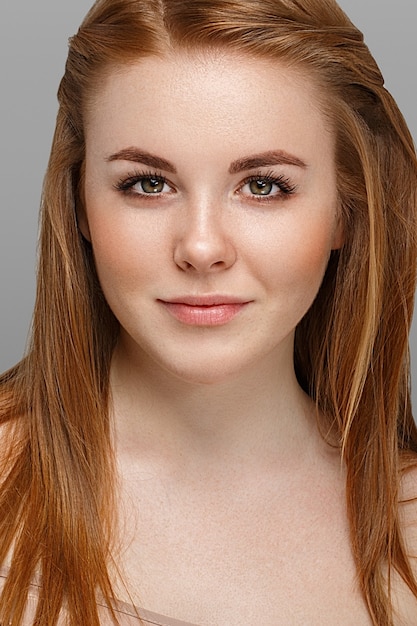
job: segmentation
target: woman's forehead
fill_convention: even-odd
[[[202,145],[209,149],[226,143],[232,146],[247,143],[249,152],[276,148],[276,142],[287,144],[292,150],[315,153],[318,141],[329,144],[329,150],[333,141],[327,118],[321,113],[316,84],[299,69],[291,68],[282,62],[222,51],[216,52],[178,52],[162,57],[152,56],[110,71],[91,101],[86,117],[86,131],[87,145],[91,142],[105,144],[117,142],[128,145],[134,138],[148,145],[160,141],[163,145],[192,143],[195,150]]]

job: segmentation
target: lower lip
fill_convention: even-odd
[[[209,306],[199,306],[189,305],[182,303],[161,302],[164,306],[173,317],[184,324],[196,326],[218,326],[223,325],[229,322],[237,316],[248,303],[241,303],[219,304]]]

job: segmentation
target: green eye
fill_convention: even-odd
[[[289,179],[282,175],[276,175],[273,173],[263,174],[259,173],[249,177],[244,180],[239,190],[240,193],[253,200],[262,201],[282,200],[283,198],[288,197],[296,191],[296,186],[292,184]]]
[[[154,178],[148,177],[150,178],[143,178],[140,182],[140,186],[143,192],[147,194],[153,194],[162,192],[164,188],[165,182],[162,178]]]
[[[124,194],[138,197],[142,197],[143,201],[147,197],[159,195],[163,196],[173,191],[173,189],[163,176],[152,172],[138,172],[130,175],[126,178],[123,178],[115,184],[115,188]]]
[[[261,195],[265,196],[270,194],[272,191],[274,183],[266,180],[260,179],[256,179],[258,180],[253,180],[249,183],[249,187],[252,194],[257,195]]]

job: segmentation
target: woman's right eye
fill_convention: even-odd
[[[121,191],[127,194],[143,196],[158,195],[172,191],[172,187],[167,182],[164,176],[153,174],[136,174],[128,176],[127,178],[119,180],[115,186],[117,190]]]

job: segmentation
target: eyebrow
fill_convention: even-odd
[[[229,173],[234,174],[252,169],[274,165],[290,165],[302,168],[308,167],[302,160],[281,150],[276,150],[243,157],[232,162],[229,168]],[[122,160],[140,163],[175,174],[177,173],[175,166],[164,158],[152,154],[132,147],[121,150],[109,156],[106,160],[110,162]]]
[[[129,161],[139,163],[175,174],[176,173],[176,169],[170,162],[163,158],[152,154],[151,153],[134,148],[127,148],[109,156],[106,160],[109,162],[121,160]]]
[[[302,168],[306,168],[308,166],[302,160],[281,150],[270,151],[245,157],[232,162],[229,169],[229,173],[233,174],[252,169],[273,165],[290,165]]]

